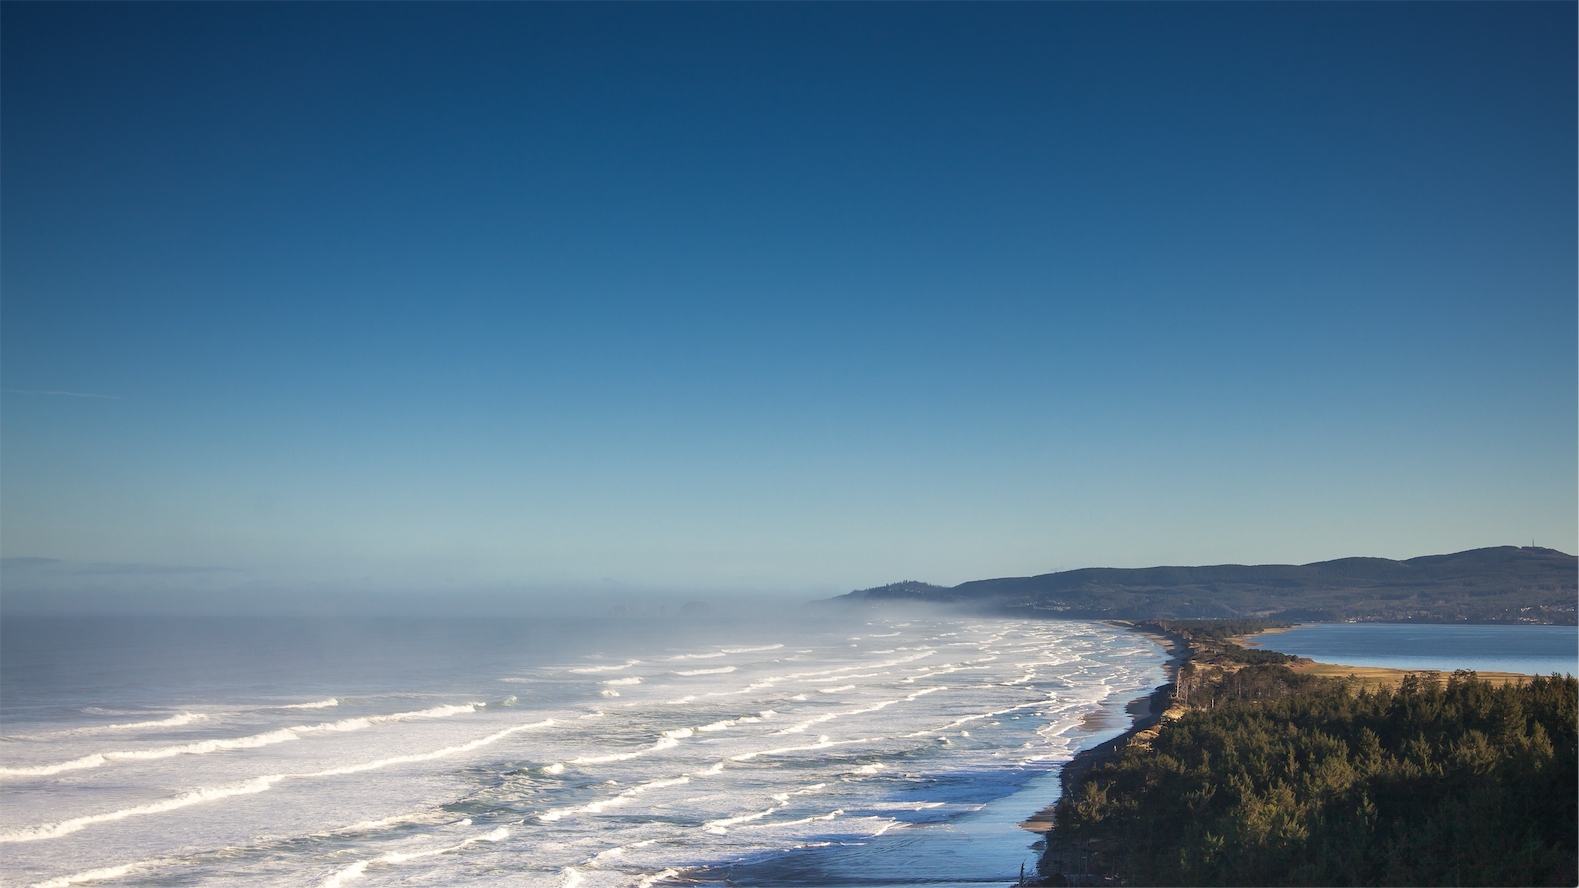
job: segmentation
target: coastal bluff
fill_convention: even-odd
[[[1107,744],[1080,753],[1062,769],[1059,802],[1037,816],[1034,827],[1047,835],[1032,885],[1387,885],[1391,884],[1572,885],[1579,882],[1575,795],[1579,687],[1572,676],[1511,676],[1491,682],[1471,671],[1406,673],[1389,682],[1303,674],[1307,660],[1239,645],[1249,633],[1272,628],[1263,621],[1159,621],[1135,625],[1135,630],[1165,636],[1188,652],[1147,708],[1164,712]]]

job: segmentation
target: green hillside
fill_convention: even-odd
[[[1378,558],[1348,558],[1302,565],[1222,565],[1198,567],[1090,568],[1027,577],[978,580],[947,588],[911,581],[852,592],[829,602],[856,606],[908,601],[950,604],[974,610],[1082,618],[1165,619],[1268,617],[1297,621],[1396,621],[1575,624],[1579,589],[1579,558],[1555,550],[1535,547],[1494,547],[1400,561]]]

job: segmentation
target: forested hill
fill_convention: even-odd
[[[1552,677],[1494,687],[1471,672],[1455,673],[1445,684],[1408,676],[1397,690],[1358,691],[1341,681],[1300,677],[1281,665],[1246,668],[1269,693],[1243,702],[1225,694],[1165,725],[1150,743],[1127,746],[1117,761],[1093,769],[1074,791],[1059,801],[1043,871],[1054,874],[1047,884],[1104,884],[1089,873],[1113,876],[1113,885],[1576,885],[1576,680]]]
[[[1362,620],[1366,621],[1499,622],[1574,624],[1579,593],[1579,558],[1555,550],[1535,547],[1494,547],[1402,560],[1357,557],[1299,565],[1223,565],[1199,567],[1091,568],[1026,577],[977,580],[949,588],[911,581],[852,592],[828,602],[855,605],[900,601],[948,603],[979,609],[1083,618],[1162,619],[1269,617],[1300,621]]]

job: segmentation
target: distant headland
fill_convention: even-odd
[[[1079,619],[1120,619],[1124,620],[1266,618],[1300,622],[1432,622],[1576,624],[1576,602],[1579,598],[1579,557],[1548,548],[1506,546],[1400,560],[1356,557],[1298,565],[1222,565],[1197,567],[1089,568],[1025,577],[976,580],[948,588],[911,580],[858,591],[813,603],[813,607],[875,607],[900,601],[945,604],[973,611]]]

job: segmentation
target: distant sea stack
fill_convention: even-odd
[[[853,592],[814,604],[818,607],[877,607],[901,602],[935,603],[978,612],[1078,619],[1171,619],[1266,618],[1310,622],[1342,621],[1512,623],[1575,625],[1579,590],[1579,558],[1550,548],[1510,547],[1487,548],[1403,560],[1357,557],[1299,565],[1223,565],[1196,567],[1090,568],[1027,577],[978,580],[947,588],[911,580]]]

